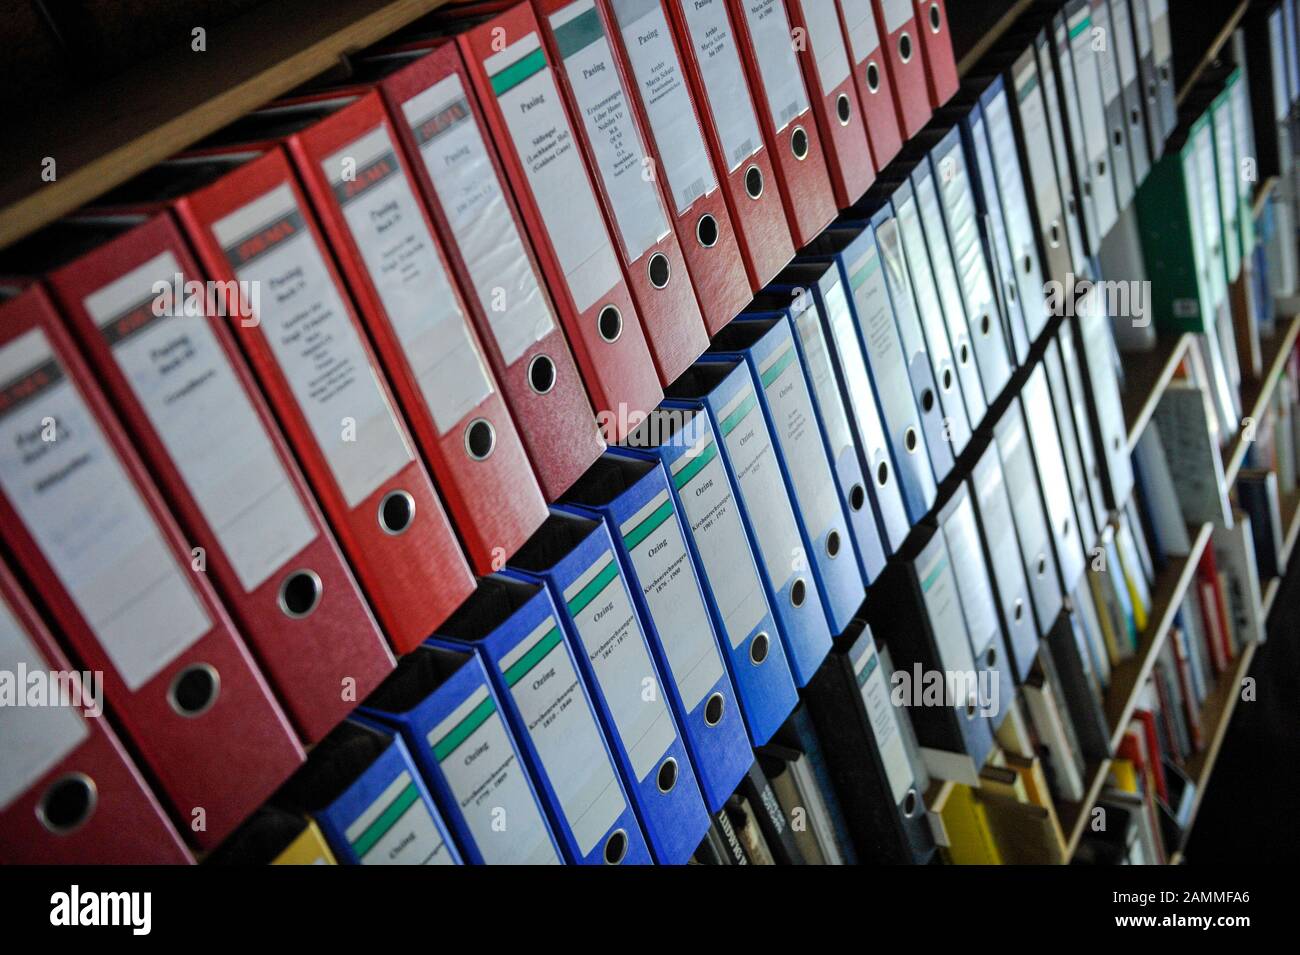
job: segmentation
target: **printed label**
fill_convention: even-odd
[[[4,810],[62,760],[90,734],[82,717],[72,707],[52,705],[0,705],[0,812]],[[48,673],[50,667],[12,611],[6,600],[0,599],[0,673],[17,674],[23,670],[29,673]],[[23,694],[27,688],[15,684],[16,693]]]
[[[1029,58],[1029,65],[1016,79],[1016,92],[1029,169],[1045,170],[1053,168],[1054,161],[1042,91],[1033,58]],[[1030,176],[1029,180],[1035,184],[1034,192],[1041,223],[1045,231],[1061,217],[1060,193],[1051,187],[1051,180]]]
[[[982,659],[985,652],[993,642],[1000,628],[993,601],[993,595],[973,510],[969,498],[963,495],[961,502],[945,522],[943,530],[964,612],[972,647],[976,657]]]
[[[545,55],[535,32],[487,59],[483,64],[528,182],[550,244],[561,265],[569,291],[579,312],[586,312],[622,280],[621,269],[611,245],[609,235]]]
[[[835,2],[817,2],[804,2],[802,8],[812,52],[814,56],[821,88],[823,95],[829,95],[849,77],[851,67]]]
[[[209,323],[222,319],[197,313],[171,317],[154,315],[155,283],[171,285],[182,271],[173,253],[166,251],[88,296],[83,304],[111,349],[114,358],[225,555],[229,559],[244,592],[252,592],[316,538],[316,530],[262,423]]]
[[[589,854],[625,811],[626,804],[594,715],[555,621],[549,617],[500,659],[499,667],[553,789],[582,856]]]
[[[693,712],[723,677],[723,665],[708,616],[669,493],[665,488],[619,527],[673,678],[687,713]]]
[[[903,26],[913,15],[911,0],[880,0],[886,26],[886,30],[889,34],[893,34]]]
[[[794,488],[794,495],[810,536],[819,541],[826,532],[843,525],[844,519],[810,396],[793,340],[789,340],[759,363],[758,370],[784,461]]]
[[[994,336],[1000,339],[1000,322],[978,225],[978,214],[973,200],[974,192],[961,148],[957,147],[940,162],[943,167],[951,170],[951,174],[936,177],[934,184],[940,193],[951,243],[951,254],[969,315],[972,321],[987,313],[993,320]],[[943,222],[936,207],[931,214],[927,209],[927,224],[933,219]],[[998,362],[999,370],[1005,367],[1003,362]]]
[[[727,637],[733,649],[738,649],[766,616],[768,606],[731,489],[731,485],[714,440],[709,436],[673,463],[672,475],[707,581],[719,610]]]
[[[1124,86],[1129,86],[1137,80],[1137,67],[1129,9],[1129,0],[1110,0],[1113,28],[1121,79]]]
[[[870,634],[865,637],[866,649],[853,664],[855,678],[863,701],[895,804],[901,805],[913,783],[913,775],[890,696],[890,691]]]
[[[0,487],[130,691],[139,689],[205,634],[212,624],[194,589],[106,437],[54,355],[44,332],[34,328],[0,348]]]
[[[670,232],[654,181],[645,174],[646,149],[634,121],[614,57],[594,0],[579,0],[549,17],[556,43],[610,204],[628,263],[636,261]]]
[[[834,461],[839,461],[842,455],[853,448],[853,438],[817,308],[810,305],[795,316],[794,324],[801,343],[805,370],[818,406],[822,427]],[[843,301],[843,291],[837,282],[835,289]],[[847,315],[846,306],[842,311]],[[859,353],[858,362],[862,361]]]
[[[717,189],[717,181],[661,0],[613,0],[612,7],[620,28],[632,73],[640,88],[641,102],[647,116],[678,215],[683,215],[698,198]]]
[[[291,186],[285,183],[217,222],[212,229],[239,280],[260,282],[264,292],[261,328],[349,508],[357,506],[414,459],[355,325],[296,202]],[[345,418],[355,423],[353,428],[345,428]]]
[[[860,64],[879,48],[879,38],[872,0],[839,0],[839,6],[843,14],[845,27],[855,64]]]
[[[368,808],[346,828],[345,836],[363,865],[453,865],[454,861],[438,828],[410,773],[403,770]]]
[[[678,3],[685,19],[714,124],[729,166],[729,171],[733,171],[762,147],[763,141],[729,19],[724,7],[724,0],[672,0]]]
[[[941,665],[945,670],[963,673],[973,673],[975,669],[969,638],[948,554],[941,538],[934,538],[939,546],[930,548],[935,552],[922,562],[918,561],[916,569],[921,586],[926,612],[929,618]]]
[[[858,323],[874,375],[868,376],[865,366],[861,370],[861,383],[854,383],[859,373],[855,368],[850,377],[849,390],[851,398],[861,393],[864,397],[871,394],[871,380],[879,384],[877,394],[884,423],[899,441],[907,428],[915,427],[920,440],[919,423],[908,377],[906,360],[885,281],[877,246],[868,242],[868,250],[849,267],[850,287],[856,309]],[[846,309],[842,316],[833,308],[830,317],[833,330],[839,323],[848,325],[852,319]],[[839,352],[846,367],[858,363],[851,349],[842,345]],[[837,341],[847,341],[851,330],[846,328],[843,337],[839,331],[834,332]],[[861,427],[864,417],[860,412],[857,417]],[[866,391],[858,391],[865,384]]]
[[[809,109],[809,102],[793,47],[789,21],[781,0],[744,0],[742,5],[773,126],[779,132],[798,116]]]
[[[826,320],[840,360],[840,367],[845,379],[845,386],[863,447],[864,458],[871,463],[887,446],[884,430],[873,394],[871,380],[842,282],[837,281],[825,290],[823,301],[826,308]],[[878,272],[879,261],[874,246],[860,261],[854,277],[862,283],[869,281],[871,268]],[[897,343],[896,331],[892,331],[892,315],[890,319],[892,347],[901,357],[901,348]],[[863,293],[864,297],[871,295],[868,291]]]
[[[486,864],[560,864],[524,771],[518,760],[500,713],[486,685],[481,684],[427,735],[427,741]]]
[[[1047,320],[1047,309],[1029,306],[1041,292],[1042,285],[1033,224],[1030,215],[1009,110],[1007,96],[1003,93],[988,101],[984,109],[991,159],[990,165],[997,179],[1005,227],[1028,331],[1031,338],[1037,338]],[[1026,275],[1023,264],[1027,259],[1032,265],[1033,275]]]
[[[803,560],[802,542],[767,428],[755,394],[749,387],[744,387],[718,414],[720,432],[726,444],[735,477],[749,514],[761,556],[775,590],[781,590]]]
[[[607,552],[565,589],[564,598],[631,765],[637,782],[644,780],[676,740],[676,731],[660,687],[654,686],[656,673],[644,637],[620,575],[613,553]]]
[[[409,181],[399,163],[387,127],[382,124],[334,154],[322,163],[363,261],[440,436],[445,435],[494,391],[466,324],[466,319]]]
[[[475,116],[470,107],[460,77],[454,73],[402,104],[403,114],[411,129],[494,339],[506,365],[510,365],[556,328],[550,305],[527,251]]]

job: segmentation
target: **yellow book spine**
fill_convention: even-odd
[[[306,829],[272,861],[271,865],[336,865],[336,861],[315,822],[309,819]]]

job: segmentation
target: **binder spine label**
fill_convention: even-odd
[[[647,176],[646,149],[634,121],[614,56],[594,0],[578,0],[549,17],[552,29],[594,156],[596,166],[610,203],[628,263],[637,261],[668,234],[670,230],[653,178]]]
[[[985,653],[996,637],[1000,628],[973,510],[968,497],[948,518],[943,527],[944,538],[951,558],[951,565],[961,599],[971,644],[976,660],[982,660]]]
[[[816,307],[809,307],[799,312],[794,321],[796,331],[799,336],[804,358],[804,367],[820,412],[823,432],[829,445],[832,459],[837,461],[854,446],[852,432],[838,387],[834,369]],[[843,290],[837,283],[836,289],[842,301]],[[847,307],[841,310],[847,315]]]
[[[1040,175],[1027,177],[1034,186],[1035,199],[1041,223],[1045,233],[1043,237],[1046,244],[1051,245],[1051,229],[1054,224],[1061,229],[1061,199],[1058,189],[1053,188],[1054,180],[1044,172],[1055,167],[1042,88],[1033,58],[1028,58],[1028,65],[1015,79],[1018,110],[1024,135],[1024,145],[1029,169],[1045,171]],[[1064,234],[1056,234],[1056,246],[1064,241]]]
[[[345,836],[363,865],[453,865],[454,860],[410,773],[404,770],[391,782],[374,802],[345,829]]]
[[[264,428],[209,323],[222,320],[190,305],[199,303],[170,289],[183,280],[179,263],[168,250],[86,297],[83,304],[109,345],[114,358],[232,566],[244,592],[252,592],[315,539],[317,533]],[[156,290],[161,284],[171,296],[174,314],[158,314]]]
[[[890,693],[872,638],[869,633],[864,636],[865,649],[853,663],[853,670],[859,692],[863,701],[895,804],[900,806],[913,784],[914,778],[899,728]]]
[[[1172,57],[1172,47],[1168,19],[1168,5],[1167,0],[1147,0],[1148,12],[1151,28],[1151,32],[1154,60],[1157,65],[1167,62]],[[1284,60],[1275,60],[1275,62],[1284,62]]]
[[[1032,223],[1006,95],[1002,93],[988,101],[984,108],[991,160],[1001,198],[1001,206],[1029,336],[1035,340],[1046,323],[1047,311],[1042,305],[1042,278]],[[1025,269],[1025,263],[1030,263],[1029,275]]]
[[[357,506],[414,459],[338,289],[309,230],[289,184],[285,183],[214,224],[213,230],[240,281],[258,282],[263,290],[261,328],[349,508]]]
[[[56,358],[43,331],[33,328],[0,349],[0,486],[130,691],[137,690],[207,632],[212,622],[119,459]]]
[[[486,864],[559,864],[558,860],[526,776],[518,761],[501,716],[486,685],[481,684],[427,735],[427,741]],[[500,828],[498,820],[505,820],[505,829]]]
[[[535,32],[486,59],[484,66],[553,249],[561,265],[566,283],[578,312],[585,312],[622,281],[621,269],[612,248],[606,226],[544,52]]]
[[[891,370],[903,374],[898,381],[879,380],[878,396],[886,427],[900,438],[907,427],[915,428],[920,442],[920,424],[907,376],[907,361],[884,279],[881,258],[873,242],[865,254],[849,266],[849,281],[865,346],[872,357],[872,366],[878,375],[886,375]],[[850,383],[850,395],[857,393],[860,385]],[[866,383],[868,390],[860,392],[864,397],[871,394],[869,379]],[[852,348],[842,347],[840,351],[842,359]]]
[[[666,656],[672,677],[687,712],[693,712],[724,675],[723,664],[697,583],[669,492],[666,488],[620,526],[620,530]]]
[[[1121,82],[1127,88],[1138,80],[1138,70],[1129,9],[1129,0],[1110,0],[1111,15],[1114,29],[1113,41],[1117,51]]]
[[[816,539],[843,522],[842,513],[806,383],[803,377],[794,342],[790,340],[759,363],[758,369],[778,440],[805,525]]]
[[[828,2],[816,2],[803,2],[801,7],[815,59],[822,94],[828,96],[850,76],[850,66],[843,33],[834,1]]]
[[[975,674],[975,665],[949,556],[941,538],[936,538],[940,545],[934,549],[934,557],[927,562],[918,562],[916,569],[941,664],[949,673]]]
[[[481,307],[505,365],[510,365],[555,329],[551,308],[527,252],[475,116],[470,107],[459,75],[454,73],[401,104],[403,115],[410,126]]]
[[[382,124],[327,158],[322,164],[368,272],[441,437],[453,428],[494,391],[469,331],[455,294],[405,171],[400,167],[387,126]]]
[[[763,142],[752,100],[723,0],[670,0],[679,4],[688,27],[689,36],[701,74],[702,84],[710,106],[710,111],[731,172],[762,148]]]
[[[990,321],[988,336],[996,340],[1001,339],[1001,324],[979,229],[972,185],[961,147],[959,144],[949,155],[940,161],[941,171],[936,183],[947,217],[952,254],[963,294],[969,321],[977,326],[975,333],[985,334],[979,324],[986,315]],[[1010,370],[1004,359],[996,364],[1000,381],[990,383],[994,388],[1005,382],[1002,376]],[[992,356],[1005,356],[1005,349],[1000,341],[991,351]]]
[[[739,649],[766,615],[767,606],[726,472],[714,441],[710,436],[673,462],[672,476],[706,576],[721,615],[727,638],[733,649]]]
[[[672,195],[677,214],[682,216],[697,199],[717,189],[717,180],[700,128],[669,25],[660,0],[613,0],[612,7],[620,28],[632,75],[641,88],[641,98]]]
[[[17,701],[26,699],[27,685],[15,680],[11,690],[18,696],[0,707],[0,764],[6,768],[0,775],[0,812],[4,811],[46,773],[61,761],[90,734],[86,724],[72,706],[54,704],[62,701],[46,700],[46,705],[23,705]],[[43,675],[49,673],[49,667],[4,599],[0,599],[0,671],[13,678],[22,673]]]
[[[582,856],[588,855],[627,807],[592,711],[555,621],[549,617],[500,659],[499,667]]]
[[[913,15],[911,0],[880,0],[886,25],[886,30],[889,34],[893,34],[903,26]]]
[[[869,374],[842,282],[837,281],[823,292],[823,300],[826,310],[826,319],[836,346],[847,391],[862,442],[864,456],[869,463],[874,462],[882,451],[887,454],[884,428],[879,422]],[[901,352],[890,316],[890,327],[887,331],[890,344],[885,345],[886,350],[892,347],[901,360]],[[878,269],[879,262],[873,246],[865,267]],[[865,282],[870,276],[860,270],[855,275]]]
[[[655,669],[612,551],[607,551],[566,589],[563,596],[638,782],[644,781],[676,739],[676,731],[660,688],[654,687]]]
[[[788,496],[756,396],[747,386],[719,412],[719,429],[728,450],[737,484],[746,503],[761,555],[775,588],[779,590],[794,576],[796,568],[805,562],[801,537],[788,501]]]
[[[789,21],[782,0],[746,0],[742,5],[774,128],[779,132],[797,117],[811,108],[794,51]]]
[[[879,38],[872,0],[838,0],[844,19],[844,24],[854,62],[860,65],[879,47]],[[817,5],[814,0],[811,5]]]

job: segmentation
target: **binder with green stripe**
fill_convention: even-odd
[[[472,864],[561,864],[560,853],[499,702],[480,658],[466,648],[427,644],[400,658],[397,669],[368,697],[360,712],[399,732],[443,814],[465,859]]]
[[[495,702],[511,733],[564,860],[571,864],[643,864],[653,861],[599,722],[586,682],[581,676],[548,587],[498,574],[480,579],[477,589],[425,646],[473,651],[485,668]],[[479,748],[465,749],[468,727],[483,716],[482,704],[468,698],[439,723],[423,745],[448,759],[472,760]],[[514,831],[509,811],[504,818],[492,813],[493,827]]]
[[[308,761],[282,789],[276,798],[288,807],[311,814],[341,864],[382,865],[459,865],[462,860],[424,781],[400,735],[364,716],[356,716],[342,723],[314,748]]]
[[[641,613],[634,603],[606,523],[586,517],[568,505],[553,507],[547,522],[513,558],[503,575],[546,585],[559,611],[557,621],[573,652],[654,860],[661,864],[684,864],[708,830],[709,817],[690,755],[671,704],[671,686],[648,641]]]
[[[708,811],[717,812],[740,783],[754,758],[736,695],[723,658],[723,649],[705,601],[665,470],[660,463],[606,454],[562,497],[562,505],[604,522],[614,542],[618,565],[630,589],[692,761]]]

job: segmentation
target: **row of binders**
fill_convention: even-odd
[[[976,786],[1017,695],[1049,683],[1043,647],[1097,678],[1125,647],[1086,620],[1093,550],[1116,548],[1110,599],[1150,586],[1158,562],[1143,559],[1110,318],[1094,301],[1060,320],[1080,281],[1100,279],[1099,242],[1126,211],[1174,125],[1167,10],[1159,2],[1043,4],[959,94],[942,3],[676,0],[471,4],[423,21],[330,76],[237,122],[0,256],[10,300],[0,308],[0,483],[7,655],[33,671],[79,664],[103,673],[105,705],[141,769],[104,722],[52,708],[8,709],[0,826],[6,859],[187,860],[193,847],[233,860],[325,858],[354,862],[682,862],[748,834],[752,858],[793,858],[797,830],[770,807],[818,805],[820,858],[926,861],[935,842],[923,795],[930,776]],[[904,709],[890,699],[891,665],[901,672],[981,679]],[[1071,796],[1067,752],[1025,746],[1054,793]],[[1062,712],[1042,707],[1024,737],[1043,741]],[[1116,37],[1101,53],[1079,39],[1095,26]],[[1101,123],[1127,94],[1114,142]]]

